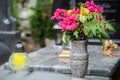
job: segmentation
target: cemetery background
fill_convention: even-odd
[[[41,24],[46,22],[45,21],[48,23],[49,22],[47,18],[46,18],[44,19],[40,19],[42,18],[41,15],[44,16],[42,15],[46,16],[45,14],[41,14],[41,10],[43,12],[41,9],[38,9],[33,7],[32,9],[27,7],[29,6],[28,5],[30,1],[34,1],[32,0],[25,0],[25,3],[24,0],[19,0],[18,3],[19,4],[18,7],[20,8],[20,12],[19,10],[16,6],[17,10],[16,10],[17,12],[16,17],[19,17],[15,19],[19,21],[18,22],[17,26],[21,26],[16,29],[23,31],[22,32],[22,39],[24,44],[25,45],[24,41],[25,42],[30,42],[27,44],[27,43],[25,44],[29,45],[28,47],[27,45],[26,51],[28,50],[28,52],[31,52],[31,50],[29,51],[28,49],[32,49],[34,47],[36,46],[36,43],[34,41],[33,43],[29,41],[33,41],[33,39],[36,39],[34,35],[33,37],[35,38],[30,37],[32,36],[31,33],[32,35],[31,28],[31,27],[26,26],[25,24],[30,25],[30,24],[28,24],[27,19],[28,21],[28,17],[24,16],[26,17],[20,16],[20,14],[18,16],[18,13],[21,13],[25,11],[26,12],[27,10],[29,14],[30,13],[32,12],[32,14],[37,13],[35,12],[40,12],[37,16],[37,18],[35,15],[37,14],[35,14],[33,20],[31,20],[37,22],[39,19],[42,23],[36,24],[34,24],[34,22],[31,24],[37,25],[37,26],[36,26],[38,31],[40,30],[38,26],[38,24],[40,27],[40,25],[44,26],[43,25]],[[42,57],[44,57],[38,54],[37,53],[33,55],[31,54],[32,57],[33,57],[35,58],[32,58],[35,62],[39,61],[40,59],[40,56]],[[43,52],[46,51],[48,52],[44,52],[47,53],[50,51],[48,50],[48,49],[46,50],[46,48],[44,48],[40,50],[40,52],[38,50],[38,53],[41,53],[43,51]],[[50,54],[50,56],[48,54],[45,58],[45,59],[49,59],[51,57],[49,56],[53,57],[51,55],[51,51]],[[21,8],[21,1],[22,3],[24,8]],[[45,37],[48,37],[48,35],[47,35],[44,33],[43,33]],[[51,27],[48,28],[52,29],[51,26],[50,25],[52,24],[47,24],[48,25]],[[99,54],[100,55],[102,56],[98,56],[97,54],[98,57],[103,57],[103,55]],[[54,31],[49,31],[49,29],[48,30],[47,28],[48,32],[52,32]],[[23,33],[26,33],[26,35],[25,37]],[[43,0],[43,2],[44,4],[44,1],[48,1],[47,0]],[[43,29],[41,30],[46,30],[46,26],[45,29],[41,28]],[[47,47],[50,48],[50,49],[52,52],[51,48],[52,47]],[[40,48],[38,45],[37,49]],[[94,58],[97,58],[96,55],[95,56]],[[93,60],[91,61],[97,61],[95,60],[97,59]],[[3,1],[5,2],[5,0],[0,0]],[[14,1],[18,1],[16,0],[11,0]],[[33,27],[34,30],[36,28],[34,27]],[[38,0],[38,1],[42,1],[42,0]],[[31,2],[32,4],[35,2]],[[37,50],[35,49],[33,50],[32,51]],[[35,46],[32,45],[34,44],[35,44]],[[91,50],[93,49],[88,48]],[[44,59],[41,60],[45,61]],[[47,11],[49,11],[48,8]],[[41,17],[38,17],[39,15]],[[49,38],[51,38],[50,35]],[[36,58],[37,55],[38,58]],[[55,62],[56,62],[56,61],[54,58]],[[42,61],[38,62],[40,63]],[[103,65],[102,63],[101,67]],[[100,68],[100,67],[101,66],[97,67]],[[16,79],[18,77],[17,75]],[[20,25],[19,23],[20,20]],[[21,24],[23,23],[24,25]],[[120,57],[115,57],[118,58]],[[96,63],[95,65],[97,66]],[[78,1],[80,0],[76,0]],[[99,0],[101,1],[103,0]],[[43,8],[42,6],[41,8]],[[1,7],[0,9],[1,11]],[[15,11],[14,9],[13,11]],[[45,20],[47,19],[47,21]],[[37,40],[39,40],[38,38]],[[33,46],[33,47],[31,47],[31,46]],[[103,60],[105,60],[104,58]],[[47,60],[49,61],[51,60]],[[43,63],[45,63],[44,61]],[[38,64],[37,62],[36,64]],[[109,69],[111,69],[110,67]],[[97,73],[99,73],[98,71]],[[47,25],[44,25],[45,26]],[[47,31],[46,32],[47,34]],[[45,55],[44,53],[43,54]],[[94,67],[93,68],[94,70]],[[9,76],[8,77],[9,79]]]
[[[13,6],[12,4],[12,10],[13,16],[16,20],[17,24],[17,29],[21,31],[22,32],[21,35],[23,44],[25,48],[28,53],[32,52],[46,46],[47,44],[48,43],[52,41],[53,43],[54,34],[53,27],[51,27],[55,24],[54,23],[50,21],[51,13],[52,1],[54,0],[45,1],[47,0],[13,0],[12,2]]]
[[[58,2],[55,1],[55,4],[53,5],[53,0],[47,0],[49,1],[43,0],[13,0],[12,3],[12,11],[13,17],[15,17],[17,24],[17,30],[18,28],[21,32],[22,30],[22,37],[23,43],[27,52],[31,52],[39,49],[40,48],[45,47],[46,44],[54,40],[54,32],[53,28],[54,22],[52,22],[50,21],[52,5],[53,6],[52,15],[55,9],[54,8],[59,7],[61,8],[66,7],[68,9],[70,5],[66,2],[68,1],[69,2],[69,0],[67,0],[65,3],[64,1],[64,5],[58,5],[57,6]],[[120,11],[119,6],[119,1],[117,0],[104,0],[106,1],[99,0],[95,0],[95,4],[96,3],[104,7],[105,8],[105,12],[106,18],[111,20],[114,19],[115,19],[112,24],[116,26],[114,27],[118,30],[114,33],[110,33],[111,37],[111,38],[115,39],[119,39],[120,37],[117,35],[120,34],[119,21],[119,15]],[[80,2],[85,2],[85,0],[76,0],[76,3],[82,1]],[[75,6],[74,0],[73,1],[73,2],[69,4],[74,4],[70,7]],[[62,4],[62,0],[60,3],[61,4]],[[120,43],[120,42],[117,41],[117,43]],[[94,42],[96,41],[92,41],[90,42]],[[97,44],[96,42],[95,44]]]

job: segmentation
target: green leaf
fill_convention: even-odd
[[[108,21],[104,20],[101,22],[104,23],[106,26],[108,31],[109,30],[115,32],[116,31],[114,27],[114,26],[111,25]]]
[[[73,35],[77,38],[78,38],[78,34],[79,32],[77,30],[73,32]]]
[[[115,32],[116,31],[111,24],[106,24],[108,30],[114,31]]]
[[[66,32],[64,32],[62,36],[62,40],[66,45]]]
[[[83,28],[85,35],[89,36],[88,35],[88,28],[86,26]]]
[[[103,50],[104,48],[105,43],[104,39],[100,38],[99,39],[102,44]]]
[[[102,33],[103,36],[109,39],[110,38],[108,33],[104,31]]]
[[[101,38],[101,34],[96,35],[99,37],[97,38]]]

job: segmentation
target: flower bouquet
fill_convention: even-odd
[[[79,3],[79,7],[74,8],[69,10],[61,9],[57,8],[54,14],[51,18],[51,20],[56,20],[58,21],[58,25],[62,28],[63,33],[63,37],[62,38],[63,42],[67,42],[65,40],[67,32],[68,34],[69,32],[70,40],[86,40],[88,38],[96,38],[100,40],[103,46],[104,46],[104,38],[108,38],[109,40],[110,36],[109,38],[109,33],[107,32],[111,31],[115,31],[114,27],[109,23],[110,21],[111,20],[106,20],[103,15],[104,10],[103,7],[101,7],[95,4],[93,0],[89,1],[84,2],[86,3]]]

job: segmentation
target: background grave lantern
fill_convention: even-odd
[[[70,51],[71,45],[70,44],[69,35],[65,35],[67,36],[66,39],[66,43],[63,43],[62,39],[63,31],[62,31],[60,26],[57,24],[54,25],[55,35],[55,45],[58,45],[56,46],[58,51],[56,52],[60,55],[58,56],[60,61],[64,62],[68,62],[69,60],[70,55]]]
[[[62,33],[63,33],[59,25],[57,24],[55,24],[53,28],[54,28],[55,32],[55,44],[58,45],[62,45]]]

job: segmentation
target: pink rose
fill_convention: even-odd
[[[68,12],[66,16],[67,17],[72,16],[76,16],[76,14],[80,14],[80,9],[78,8],[74,10],[68,10]]]
[[[62,22],[61,20],[58,24],[63,30],[64,31],[72,31],[76,29],[77,27],[77,21],[78,21],[76,17],[72,16],[71,16],[64,18]]]
[[[91,12],[103,13],[104,11],[105,10],[101,7],[97,5],[92,1],[90,2],[91,1],[86,1],[86,3],[85,4],[90,11]]]
[[[55,20],[55,19],[59,20],[66,16],[67,16],[67,11],[63,9],[59,9],[59,8],[55,11],[54,16],[51,17],[51,20]]]
[[[74,13],[75,14],[80,14],[80,9],[79,8],[75,10]]]

